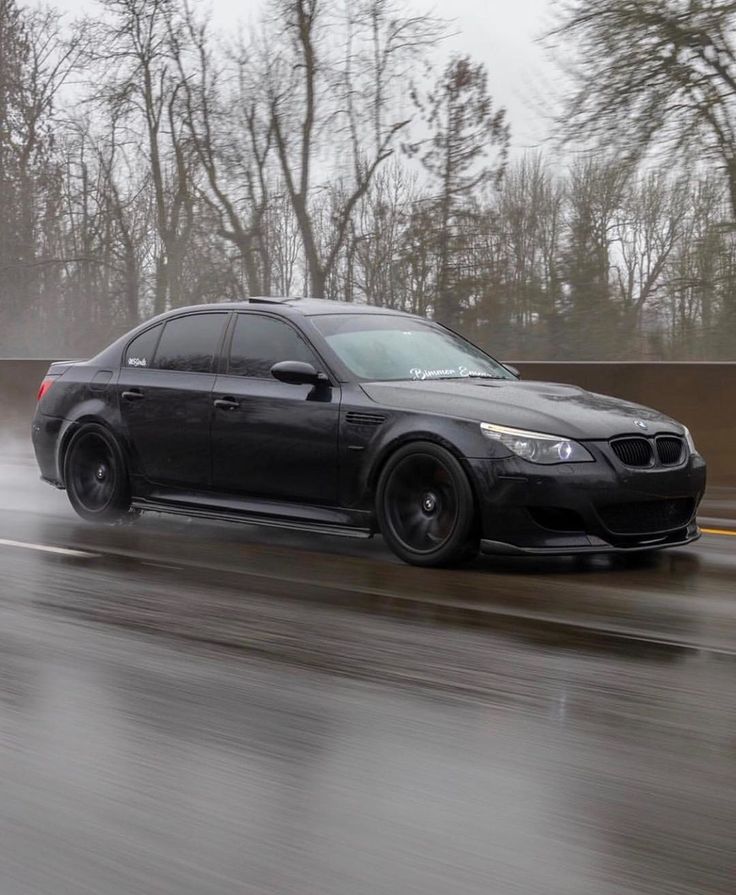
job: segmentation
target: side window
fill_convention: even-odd
[[[166,322],[164,331],[158,346],[153,364],[154,368],[162,370],[194,372],[210,372],[213,368],[213,363],[227,318],[227,314],[203,313],[173,319]]]
[[[257,378],[269,378],[271,368],[275,363],[283,361],[300,361],[317,365],[316,357],[304,341],[291,326],[281,321],[268,317],[240,313],[237,317],[231,345],[228,369],[229,374]]]
[[[127,367],[136,367],[146,368],[152,365],[154,352],[163,326],[163,324],[158,324],[137,337],[131,342],[126,350],[123,360],[123,365]]]

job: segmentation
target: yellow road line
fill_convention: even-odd
[[[718,535],[727,536],[731,536],[736,537],[736,530],[715,529],[703,528],[702,527],[701,531],[706,534]]]

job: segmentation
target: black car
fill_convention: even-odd
[[[451,564],[478,553],[536,554],[647,550],[690,543],[700,535],[694,518],[705,487],[705,465],[685,427],[658,412],[568,385],[520,381],[516,373],[451,331],[425,319],[381,308],[313,299],[253,299],[174,310],[140,326],[88,361],[53,363],[41,387],[32,439],[43,479],[67,491],[74,509],[86,520],[110,522],[137,511],[150,510],[364,537],[380,532],[398,556],[417,565]]]

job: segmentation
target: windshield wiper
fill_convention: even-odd
[[[444,376],[429,376],[422,378],[404,378],[385,381],[392,381],[396,382],[400,381],[419,382],[454,381],[464,381],[472,379],[485,379],[501,381],[505,379],[505,377],[488,374],[475,374],[467,376],[458,375]]]
[[[428,377],[426,381],[449,380],[462,380],[462,381],[474,379],[502,380],[504,378],[490,374],[472,374],[474,375],[457,376]]]

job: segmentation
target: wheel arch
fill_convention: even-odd
[[[66,460],[70,444],[74,436],[83,428],[94,425],[105,430],[115,443],[128,470],[130,469],[130,457],[126,445],[115,430],[110,421],[92,412],[87,412],[69,422],[59,441],[57,456],[57,467],[61,485],[66,488],[65,472]]]
[[[424,431],[415,431],[401,433],[383,445],[373,458],[366,478],[366,494],[372,504],[375,500],[379,480],[385,466],[396,451],[412,443],[424,443],[429,442],[445,449],[458,460],[468,480],[473,498],[476,517],[480,519],[480,488],[471,466],[463,453],[454,442],[436,432],[430,430]]]

